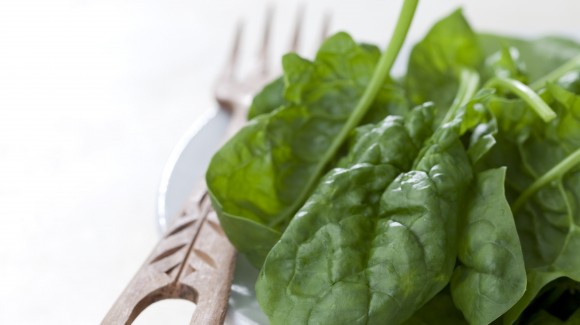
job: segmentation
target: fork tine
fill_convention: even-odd
[[[301,36],[301,33],[303,21],[305,10],[305,5],[301,4],[298,9],[295,21],[294,31],[291,44],[290,45],[290,52],[296,52],[298,49]]]
[[[325,41],[328,36],[331,22],[331,13],[327,11],[324,15],[320,37],[319,43],[321,44]]]
[[[224,67],[221,78],[226,79],[234,79],[234,72],[238,64],[241,43],[243,32],[244,25],[243,21],[239,21],[236,25],[235,36],[234,40],[229,59]]]
[[[261,67],[261,73],[265,74],[269,71],[270,51],[269,52],[270,44],[270,40],[274,10],[274,6],[271,2],[266,9],[266,14],[263,35],[261,47],[259,53],[259,59]]]

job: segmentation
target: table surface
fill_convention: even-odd
[[[0,324],[95,324],[99,322],[155,244],[158,237],[155,218],[157,188],[163,166],[176,142],[192,123],[204,112],[215,106],[211,96],[211,85],[227,53],[236,20],[247,21],[244,63],[252,60],[267,1],[261,0],[171,1],[9,0],[0,2]],[[475,28],[529,35],[555,33],[575,34],[580,28],[580,3],[574,0],[551,0],[549,6],[525,5],[527,1],[439,1],[421,2],[409,37],[417,40],[435,20],[461,4]],[[333,11],[332,30],[348,30],[356,39],[385,44],[391,32],[401,1],[319,1],[307,3],[303,52],[312,55],[320,19],[326,11]],[[279,1],[276,5],[274,48],[278,57],[287,45],[297,1]],[[187,324],[189,305],[177,304],[169,315],[153,314],[139,320],[139,324]]]

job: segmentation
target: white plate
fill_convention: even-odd
[[[163,233],[167,225],[171,224],[172,217],[177,215],[188,197],[194,191],[194,186],[202,180],[212,155],[217,150],[229,120],[228,114],[216,108],[200,118],[195,123],[186,133],[173,151],[164,169],[158,196],[157,209],[159,231]],[[242,255],[238,255],[237,262],[229,304],[229,308],[225,324],[234,325],[245,325],[268,324],[267,318],[260,309],[256,300],[254,285],[258,275],[258,271]]]

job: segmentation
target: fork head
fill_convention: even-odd
[[[220,107],[234,113],[241,113],[245,115],[247,109],[251,103],[252,97],[271,80],[279,69],[271,69],[270,64],[270,48],[271,32],[273,21],[274,8],[270,5],[266,11],[263,33],[257,56],[253,64],[254,68],[245,78],[241,79],[237,77],[236,72],[239,68],[240,49],[244,25],[240,21],[237,25],[233,45],[228,60],[216,82],[214,90],[214,96]],[[301,38],[301,32],[305,9],[305,6],[300,6],[297,12],[292,36],[289,51],[294,52],[298,51]],[[330,15],[326,14],[323,20],[320,41],[321,42],[326,38],[330,23]]]

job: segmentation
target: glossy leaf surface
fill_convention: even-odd
[[[455,265],[457,220],[467,187],[471,178],[471,165],[464,149],[458,138],[458,127],[445,127],[440,129],[420,147],[409,146],[413,143],[423,143],[419,138],[412,139],[412,134],[426,134],[405,128],[402,119],[390,117],[363,134],[339,166],[328,173],[269,254],[257,283],[258,300],[273,324],[369,324],[400,323],[408,318],[447,284]],[[426,125],[414,130],[431,129]]]
[[[225,231],[234,245],[249,257],[254,265],[259,266],[274,243],[318,180],[317,170],[325,167],[330,149],[335,143],[371,78],[380,55],[376,48],[358,45],[346,33],[338,33],[322,45],[313,63],[294,54],[288,54],[283,58],[284,74],[284,92],[283,97],[274,94],[281,89],[280,81],[276,81],[261,93],[255,101],[251,114],[254,118],[213,156],[206,178],[213,202]],[[384,86],[370,109],[388,111],[389,105],[391,86]],[[277,106],[284,102],[288,103],[280,107],[268,107],[268,105]],[[397,107],[403,113],[406,107]]]

